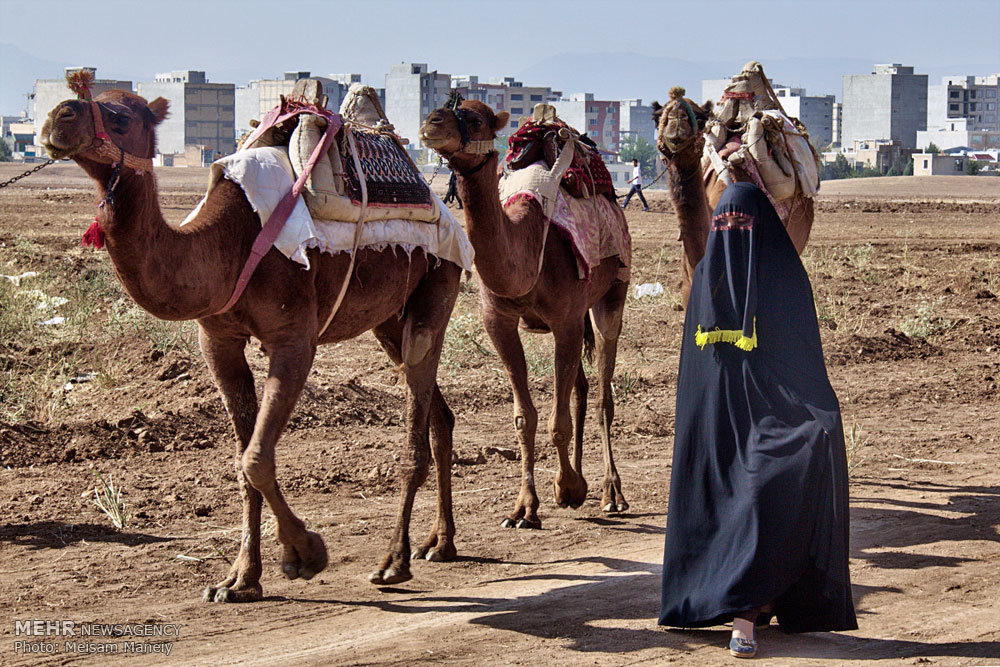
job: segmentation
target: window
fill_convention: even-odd
[[[518,121],[511,121],[510,126],[512,128],[517,128],[518,126]]]
[[[530,100],[533,101],[541,101],[542,99],[542,95],[533,94],[531,95],[530,96]]]
[[[523,107],[512,107],[510,112],[513,114],[523,114]]]
[[[598,120],[594,118],[590,118],[592,119],[589,119],[589,125],[593,126],[597,126],[598,124]]]
[[[510,95],[512,101],[523,101],[523,94],[517,93],[519,94],[511,94],[511,97]]]
[[[986,109],[987,111],[991,111],[995,110],[996,107],[995,103],[986,103]]]
[[[994,89],[989,89],[985,91],[985,97],[990,98],[995,98],[996,96],[996,92],[998,92]]]
[[[929,164],[929,160],[925,158],[923,161],[923,168],[926,169],[928,168]]]
[[[949,110],[955,112],[959,111],[959,105],[957,104],[950,104],[949,106]]]
[[[959,91],[955,90],[951,90],[953,91],[950,91],[950,97],[953,98],[959,98]]]

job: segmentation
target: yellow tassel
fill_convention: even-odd
[[[708,344],[713,344],[721,342],[730,343],[742,350],[746,351],[750,351],[756,348],[758,342],[756,328],[756,318],[754,318],[753,337],[746,337],[741,330],[722,330],[717,328],[711,331],[702,331],[701,326],[698,325],[695,337],[696,344],[702,349]]]

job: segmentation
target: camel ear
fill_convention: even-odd
[[[501,111],[496,114],[496,118],[493,126],[494,132],[500,132],[504,128],[505,128],[510,117],[510,114],[506,111]]]
[[[712,100],[707,100],[702,106],[703,112],[704,110],[706,114],[711,115],[714,108],[714,104]]]
[[[152,114],[154,119],[154,125],[158,124],[164,120],[168,115],[169,101],[162,97],[158,97],[148,104],[148,108]]]

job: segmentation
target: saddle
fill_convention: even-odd
[[[312,216],[317,219],[357,222],[364,204],[366,220],[402,219],[435,224],[440,218],[440,211],[430,189],[386,117],[375,91],[370,86],[354,83],[339,110],[343,125],[330,141],[329,148],[319,154],[306,180],[302,193]],[[269,129],[246,148],[287,145],[289,159],[297,177],[308,171],[307,166],[316,148],[324,139],[329,120],[322,115],[303,113]],[[327,101],[319,81],[304,78],[296,83],[289,100],[282,99],[283,106],[293,101],[324,109]]]
[[[702,160],[703,170],[713,169],[723,181],[731,180],[728,173],[730,166],[752,167],[745,162],[751,160],[772,199],[781,202],[797,196],[813,197],[819,189],[819,157],[811,144],[805,127],[798,119],[787,116],[769,83],[759,62],[751,61],[744,66],[741,72],[733,77],[705,130],[706,140]]]
[[[558,118],[554,106],[541,103],[535,106],[531,118],[520,123],[517,131],[509,139],[510,150],[507,155],[505,168],[509,171],[521,170],[542,160],[552,170],[566,144],[572,141],[575,150],[571,164],[562,176],[561,185],[574,198],[588,198],[599,194],[609,196],[614,202],[615,193],[612,179],[592,139],[585,134],[581,134]]]

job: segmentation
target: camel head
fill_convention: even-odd
[[[121,155],[147,160],[155,154],[155,127],[166,117],[169,104],[165,98],[159,98],[148,104],[144,98],[130,92],[112,89],[100,95],[92,101],[75,99],[63,101],[50,111],[40,134],[41,143],[53,159],[72,158],[86,168],[110,164],[115,161],[111,156]],[[109,138],[112,145],[99,151]],[[95,121],[95,112],[101,116]],[[106,139],[101,137],[102,128]]]
[[[653,119],[657,126],[657,147],[667,160],[673,159],[675,155],[687,149],[693,149],[693,155],[700,158],[703,145],[703,133],[706,123],[711,116],[712,108],[711,100],[700,107],[691,100],[684,97],[685,90],[679,86],[670,89],[670,98],[666,106],[660,106],[657,102],[653,102]]]
[[[479,155],[487,155],[494,152],[493,142],[499,131],[505,127],[509,118],[509,113],[505,111],[495,112],[487,105],[477,100],[467,100],[460,103],[457,108],[444,107],[431,112],[425,120],[420,129],[420,139],[424,145],[434,150],[460,168],[466,164],[476,162]]]

